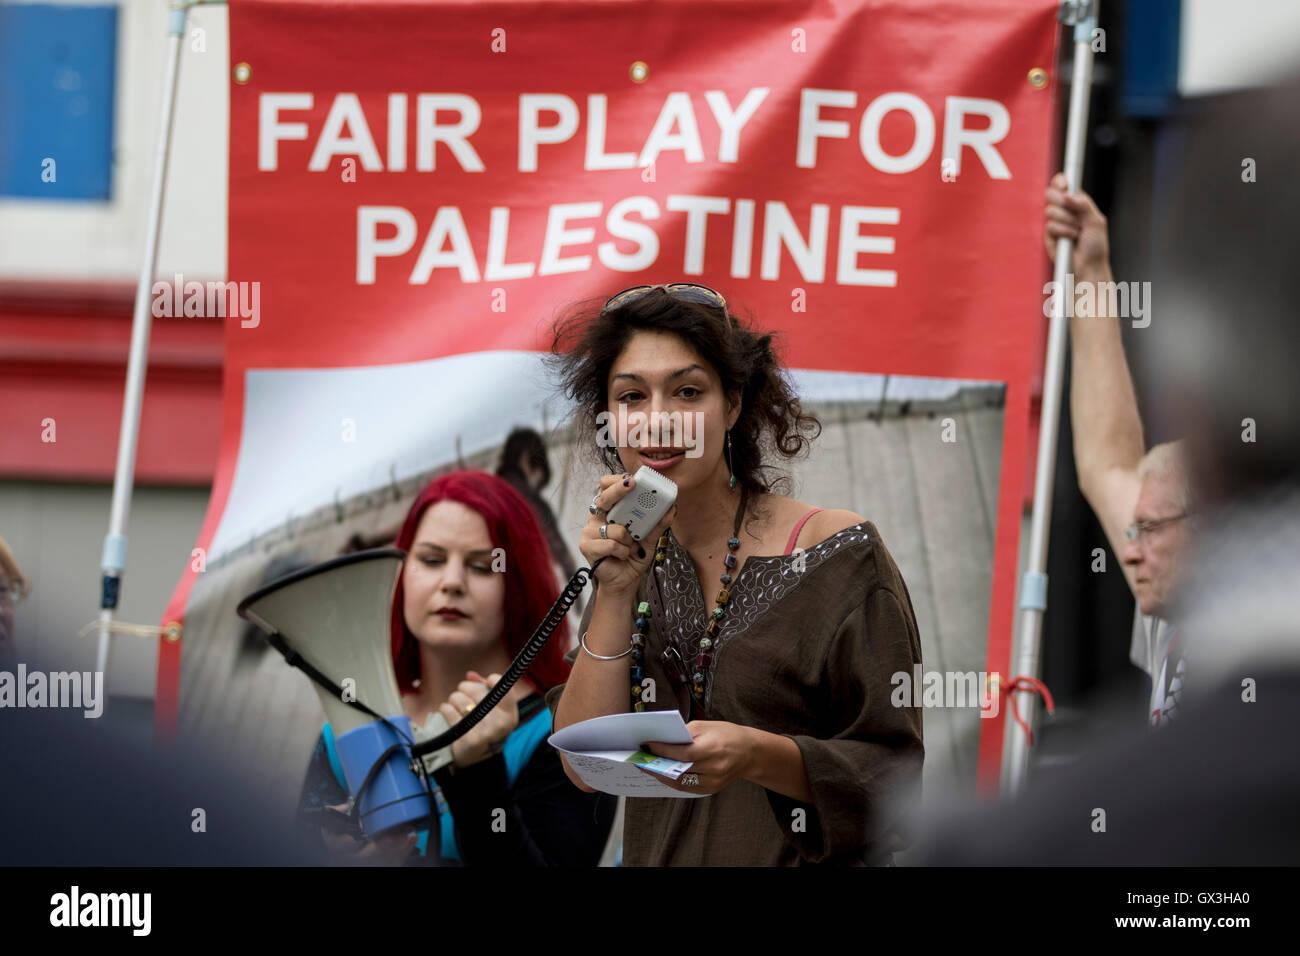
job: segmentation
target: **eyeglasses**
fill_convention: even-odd
[[[602,315],[632,301],[653,290],[663,290],[670,296],[678,300],[720,308],[726,315],[726,300],[721,294],[706,286],[692,283],[669,283],[653,285],[641,285],[628,288],[616,294],[607,300],[601,310]]]
[[[1135,540],[1159,527],[1191,516],[1195,512],[1186,512],[1178,515],[1133,524],[1124,530],[1125,538],[1130,541]]]

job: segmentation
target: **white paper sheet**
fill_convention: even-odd
[[[570,765],[586,784],[602,792],[631,797],[666,797],[695,798],[707,795],[673,789],[641,770],[639,766],[674,779],[690,768],[690,763],[657,758],[650,764],[637,755],[643,742],[660,742],[674,744],[688,744],[693,741],[680,714],[675,709],[606,715],[572,725],[552,734],[548,741],[554,748],[564,753]]]

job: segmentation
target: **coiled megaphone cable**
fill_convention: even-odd
[[[412,746],[412,755],[417,758],[449,746],[467,733],[488,714],[522,676],[557,629],[587,584],[594,576],[595,569],[606,557],[600,557],[589,567],[578,568],[546,616],[496,684],[471,712],[442,734]]]

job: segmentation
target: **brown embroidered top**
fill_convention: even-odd
[[[685,719],[729,721],[790,737],[799,747],[814,800],[807,805],[742,779],[717,794],[697,799],[630,798],[625,805],[624,865],[805,865],[811,863],[880,863],[912,840],[910,814],[918,808],[924,750],[920,707],[893,707],[891,676],[921,663],[920,643],[908,589],[873,523],[866,521],[842,530],[797,555],[749,556],[732,585],[730,604],[715,641],[713,671],[702,712],[692,713],[688,688],[670,679],[663,655],[672,646],[686,663],[694,659],[708,612],[690,556],[669,531],[669,555],[662,566],[651,565],[638,590],[638,600],[650,601],[652,620],[643,673],[655,681],[656,699],[647,709],[678,708]],[[546,695],[553,714],[563,691],[563,684]],[[580,633],[587,629],[595,600],[585,611]]]

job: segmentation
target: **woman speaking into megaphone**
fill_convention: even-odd
[[[419,726],[438,713],[454,726],[488,693],[558,597],[545,536],[527,500],[503,480],[489,473],[461,470],[436,478],[415,498],[394,544],[408,553],[394,593],[391,628],[394,667],[406,714]],[[433,774],[439,813],[436,853],[428,849],[429,834],[395,834],[361,847],[349,836],[322,831],[325,842],[343,853],[359,853],[378,862],[402,862],[411,854],[469,865],[596,865],[607,839],[616,807],[615,797],[578,791],[569,783],[557,753],[544,743],[552,728],[543,694],[566,680],[569,668],[562,657],[570,636],[564,623],[521,679],[479,724],[452,745],[453,764]],[[303,810],[346,803],[347,795],[327,723],[312,757],[300,803]]]
[[[906,584],[874,525],[851,510],[821,509],[776,493],[768,477],[772,456],[792,458],[807,448],[817,420],[802,411],[766,336],[737,321],[718,292],[699,284],[673,283],[626,289],[596,309],[585,306],[557,324],[552,358],[607,471],[592,499],[579,550],[596,568],[597,589],[585,612],[573,671],[565,686],[548,693],[557,731],[592,718],[631,711],[677,709],[686,722],[691,744],[644,741],[643,750],[692,765],[678,779],[655,778],[684,797],[629,797],[624,815],[623,858],[627,865],[721,865],[890,864],[893,851],[908,844],[910,826],[902,810],[916,802],[923,756],[920,706],[893,706],[891,674],[912,672],[921,662],[920,640]],[[621,501],[636,493],[642,467],[674,482],[676,511],[640,543],[613,519]],[[582,789],[584,779],[570,766],[572,782]]]

